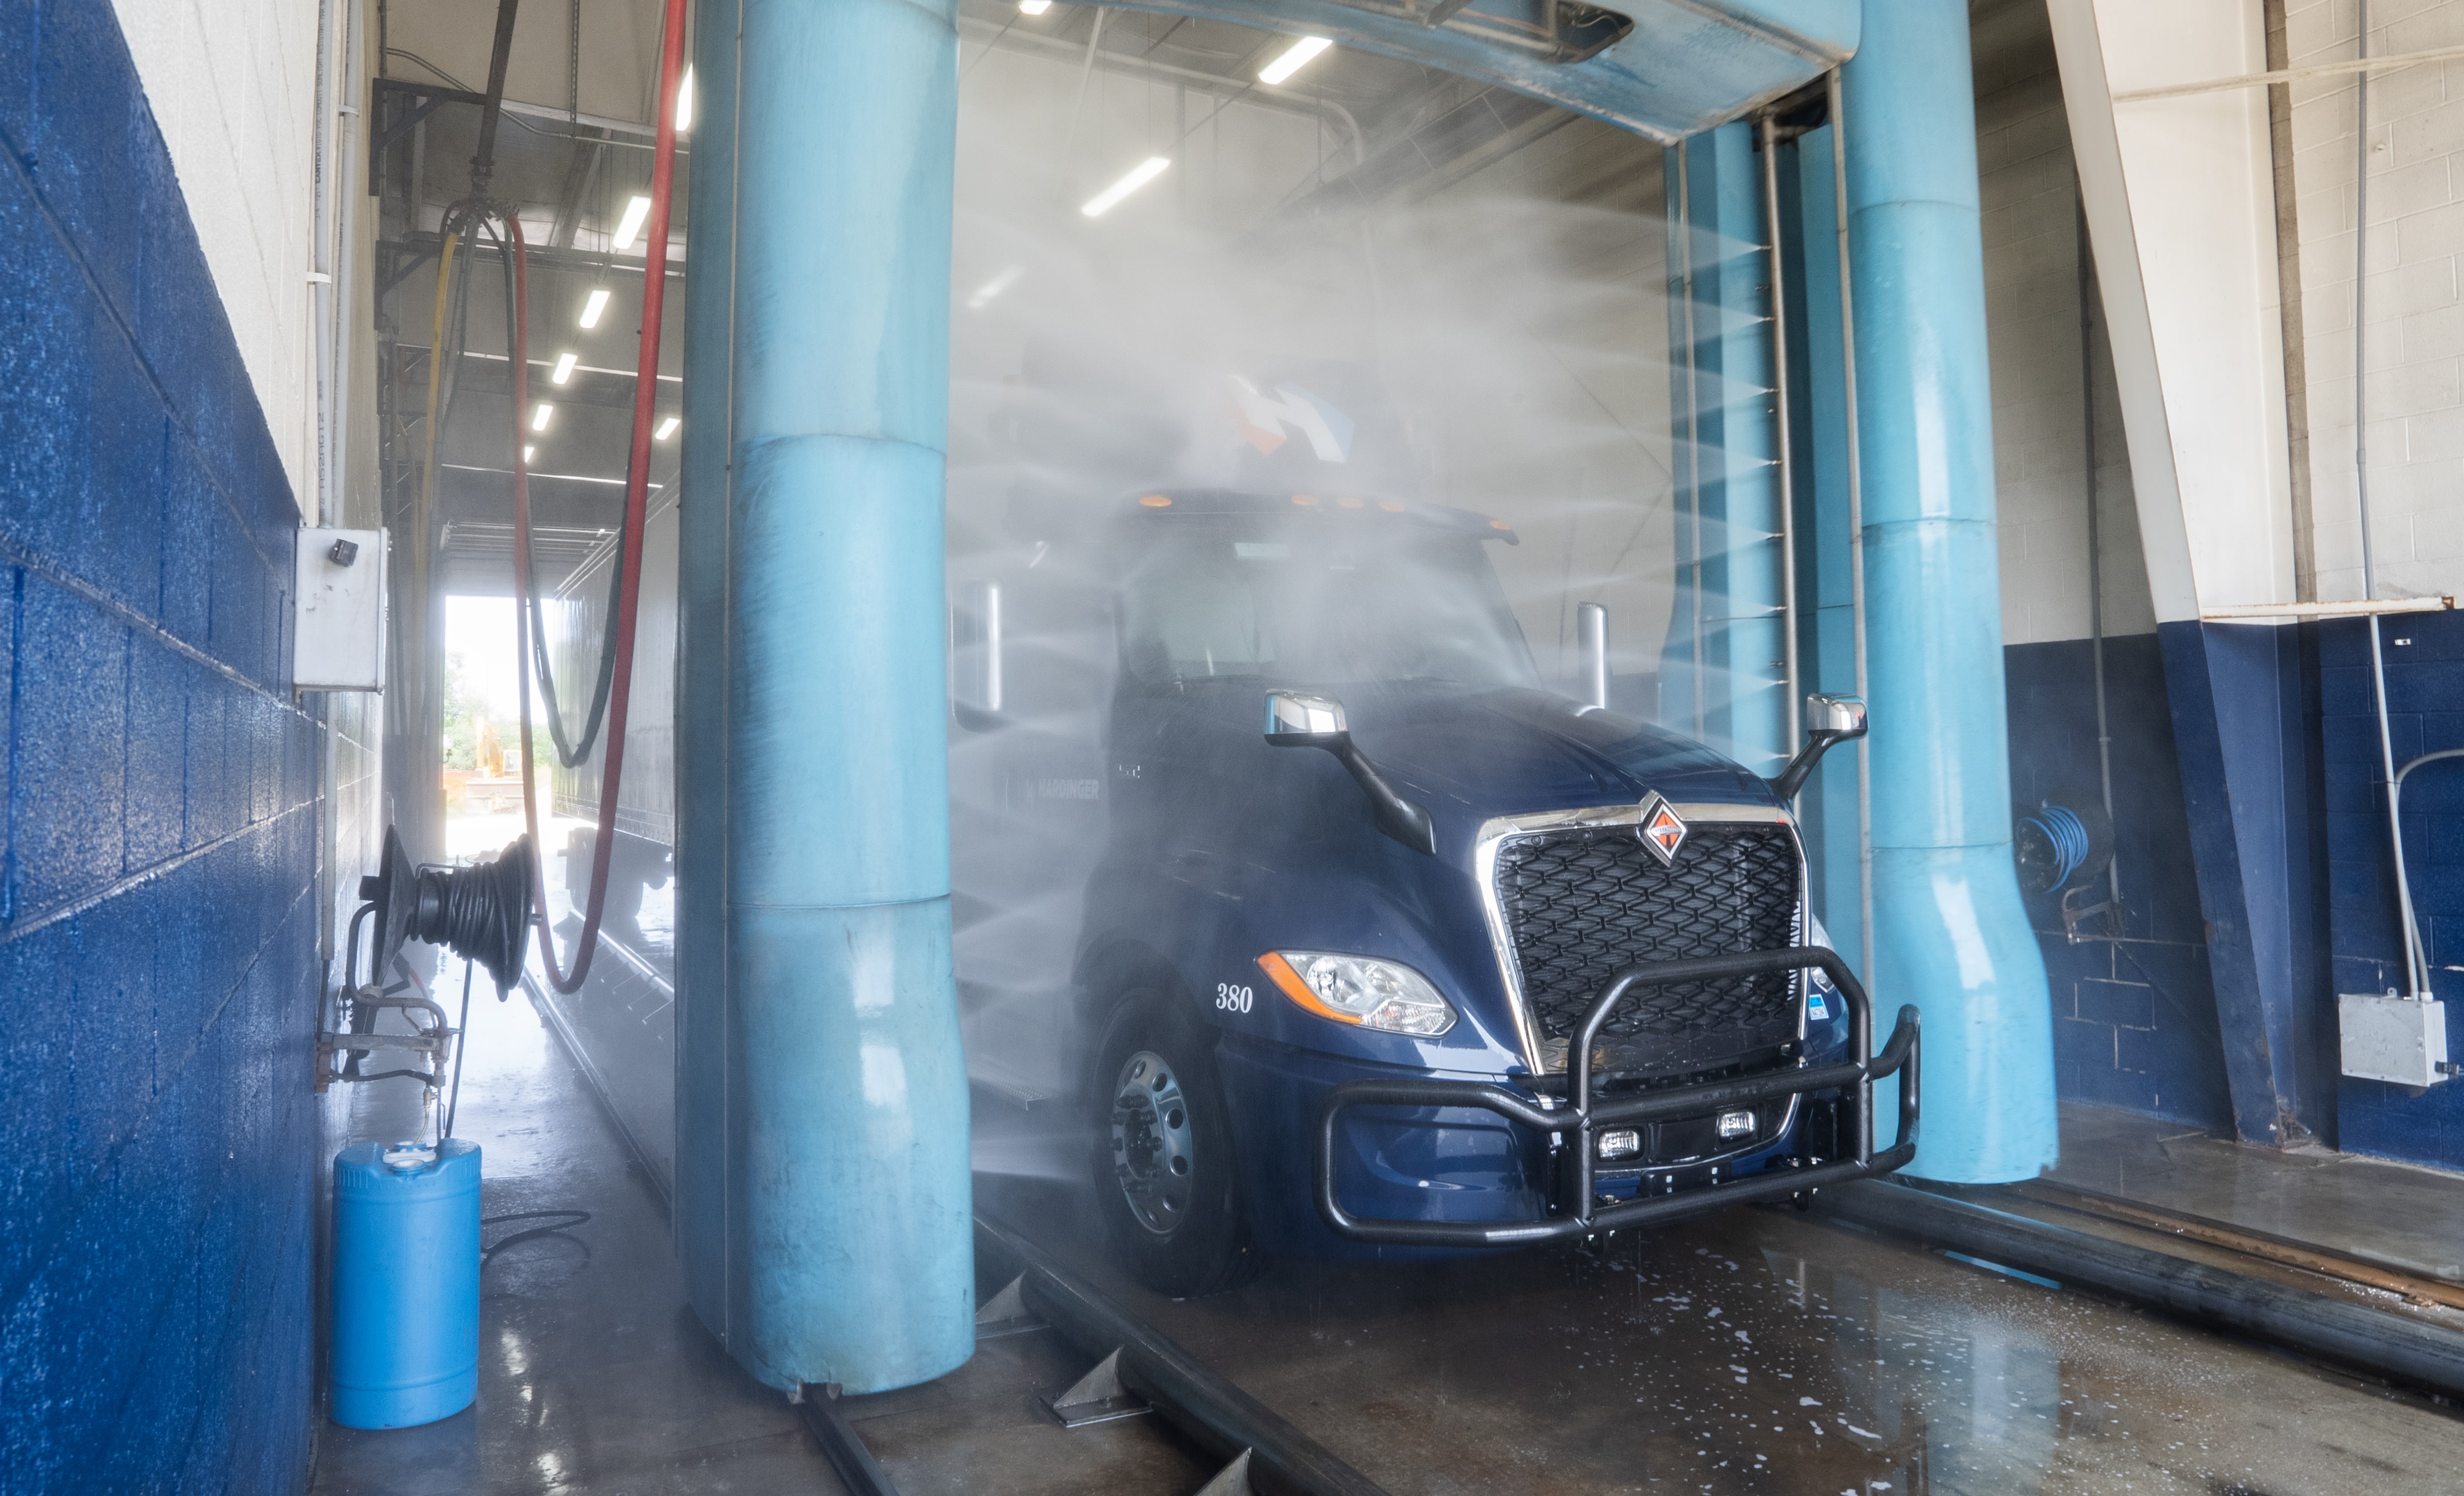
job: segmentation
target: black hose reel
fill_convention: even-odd
[[[388,826],[378,873],[361,878],[359,894],[373,913],[371,978],[379,978],[406,941],[414,938],[442,946],[487,968],[501,994],[509,990],[524,966],[533,902],[532,872],[535,861],[528,833],[517,838],[494,859],[465,868],[413,868],[396,828]]]
[[[461,1031],[446,1011],[407,972],[399,982],[385,979],[406,941],[415,938],[440,945],[488,969],[502,1000],[523,970],[534,900],[532,847],[527,834],[517,839],[494,859],[466,868],[417,868],[409,861],[397,829],[388,826],[377,872],[360,879],[362,904],[350,921],[341,996],[341,1029],[320,1029],[316,1071],[318,1091],[336,1081],[360,1082],[403,1077],[423,1081],[432,1100],[444,1081],[444,1064]],[[378,1014],[388,1007],[402,1010],[411,1025],[409,1034],[377,1034]],[[363,1062],[378,1051],[398,1053],[408,1065],[370,1073]],[[361,959],[363,928],[371,923],[369,957],[363,976]]]

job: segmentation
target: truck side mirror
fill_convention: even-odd
[[[1306,693],[1277,691],[1266,693],[1265,737],[1270,746],[1318,748],[1332,754],[1351,774],[1371,802],[1377,829],[1401,844],[1427,855],[1436,851],[1433,821],[1426,809],[1400,797],[1352,740],[1343,705],[1333,698]]]
[[[975,733],[992,732],[1006,724],[1001,715],[1004,691],[1001,590],[998,581],[967,583],[951,607],[950,626],[951,693],[954,715],[962,729]]]
[[[1269,744],[1280,747],[1309,746],[1333,749],[1349,739],[1347,718],[1342,703],[1331,697],[1295,692],[1268,692],[1265,734]]]
[[[1859,696],[1817,694],[1805,697],[1807,742],[1781,773],[1768,781],[1780,801],[1793,802],[1825,753],[1835,744],[1864,737],[1867,730],[1866,705]]]

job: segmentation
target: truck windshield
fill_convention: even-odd
[[[1139,520],[1124,590],[1122,621],[1127,668],[1143,682],[1160,687],[1214,678],[1314,686],[1384,681],[1442,681],[1482,687],[1536,685],[1529,650],[1478,539],[1374,517],[1314,517],[1286,520],[1236,515]]]

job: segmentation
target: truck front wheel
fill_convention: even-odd
[[[1099,1206],[1116,1251],[1133,1273],[1149,1287],[1175,1297],[1195,1297],[1230,1287],[1254,1268],[1257,1254],[1247,1245],[1234,1177],[1230,1132],[1203,1026],[1155,994],[1137,992],[1121,1004],[1106,1026],[1093,1073],[1093,1174]]]

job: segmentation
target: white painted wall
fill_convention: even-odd
[[[2243,0],[2051,0],[2050,11],[2117,359],[2150,583],[2159,619],[2194,617],[2199,609],[2292,600],[2293,552],[2272,186],[2265,95],[2255,88],[2131,102],[2113,96],[2262,71],[2265,54],[2257,6]]]
[[[2078,177],[2049,34],[2035,34],[2004,55],[1992,77],[1981,77],[1977,110],[2005,644],[2016,645],[2090,637],[2086,385],[2090,359],[2082,347],[2079,300]],[[2100,322],[2094,341],[2098,517],[2104,628],[2108,634],[2146,633],[2155,627],[2113,361]]]
[[[2369,217],[2364,341],[2372,537],[2381,596],[2464,592],[2464,63],[2447,62],[2374,74],[2369,80]],[[2293,84],[2293,127],[2311,433],[2311,470],[2321,599],[2346,600],[2364,595],[2354,443],[2355,79],[2346,75]],[[2464,5],[2450,0],[2379,0],[2371,6],[2370,54],[2381,56],[2464,44]],[[2352,0],[2290,0],[2286,13],[2288,63],[2295,68],[2355,56],[2357,9]]]
[[[315,503],[315,304],[310,282],[315,225],[313,161],[319,28],[319,0],[115,0],[116,11],[276,448],[303,511]]]

